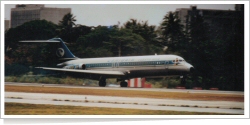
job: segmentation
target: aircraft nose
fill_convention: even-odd
[[[186,65],[188,70],[189,70],[190,73],[193,73],[195,69],[194,68],[191,64],[187,63]]]

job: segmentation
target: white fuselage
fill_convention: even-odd
[[[107,70],[124,71],[145,70],[151,70],[164,69],[173,70],[184,71],[189,72],[190,68],[193,67],[193,66],[186,62],[182,57],[174,55],[154,55],[150,56],[137,56],[117,57],[93,58],[79,59],[68,61],[57,65],[62,66],[64,66],[64,68],[69,69],[75,69],[94,70]]]

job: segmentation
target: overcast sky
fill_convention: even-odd
[[[103,25],[108,26],[118,24],[119,21],[122,26],[125,22],[126,22],[131,19],[131,18],[136,19],[139,21],[148,21],[149,26],[150,25],[154,25],[159,26],[163,18],[166,14],[166,13],[170,11],[174,11],[178,8],[190,8],[191,4],[146,4],[148,5],[142,4],[95,4],[97,5],[91,4],[60,4],[62,5],[54,4],[45,4],[45,7],[66,8],[70,8],[72,9],[72,13],[76,16],[76,24],[91,26]],[[198,9],[209,9],[230,10],[234,10],[234,4],[193,4],[191,5],[196,5]],[[15,8],[15,4],[5,4],[5,14],[4,18],[8,20],[10,19],[10,12],[11,8]]]

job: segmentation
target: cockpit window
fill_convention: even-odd
[[[176,61],[178,62],[185,62],[185,60],[180,59],[178,60]]]
[[[173,60],[174,64],[176,62],[185,62],[185,60],[180,59],[178,60]]]

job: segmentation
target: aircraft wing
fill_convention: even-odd
[[[40,68],[46,70],[60,71],[65,72],[70,72],[81,73],[96,74],[111,75],[125,75],[125,73],[121,71],[108,71],[94,70],[86,70],[72,69],[55,68],[41,67],[37,67],[35,68]]]

